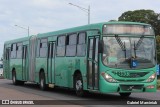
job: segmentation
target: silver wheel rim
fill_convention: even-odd
[[[82,88],[82,81],[81,80],[77,80],[76,83],[76,90],[81,90]]]
[[[13,77],[13,82],[14,84],[16,80],[15,79],[15,74]]]
[[[43,89],[43,81],[45,80],[41,79],[41,86]]]

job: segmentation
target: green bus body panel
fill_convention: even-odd
[[[16,76],[17,80],[22,80],[22,59],[12,59],[10,62],[10,64],[11,68],[15,68],[16,70]],[[15,64],[15,62],[16,62],[16,63]]]
[[[86,63],[83,62],[86,62],[86,58],[82,57],[83,58],[67,57],[57,57],[55,60],[56,63],[54,64],[56,65],[55,68],[55,84],[59,86],[69,87],[72,88],[73,86],[73,76],[75,71],[81,71],[81,73],[83,77],[84,81],[86,81]],[[87,86],[83,87],[86,88],[86,87]]]
[[[74,74],[77,70],[81,73],[83,81],[83,89],[86,90],[94,91],[94,90],[88,87],[88,76],[87,71],[88,73],[87,63],[88,59],[87,57],[88,51],[87,53],[88,47],[88,38],[91,37],[98,37],[99,35],[99,40],[103,39],[102,38],[102,29],[104,24],[127,24],[148,25],[148,24],[132,22],[105,22],[103,23],[93,24],[77,27],[72,28],[63,30],[46,33],[36,35],[36,42],[37,40],[35,52],[37,48],[38,39],[45,38],[47,38],[48,42],[48,44],[53,41],[57,46],[57,36],[64,35],[66,35],[74,33],[86,32],[87,36],[86,43],[86,53],[84,57],[69,57],[63,56],[65,57],[59,57],[55,55],[55,57],[52,61],[52,66],[55,65],[52,68],[52,73],[47,69],[52,67],[50,65],[46,65],[49,64],[47,55],[45,58],[35,57],[35,62],[34,81],[31,82],[39,83],[40,78],[39,77],[39,72],[43,70],[45,74],[46,82],[46,84],[53,84],[57,86],[73,88],[74,78]],[[120,69],[110,68],[104,65],[103,64],[101,60],[101,54],[99,54],[99,61],[100,62],[96,63],[99,67],[98,84],[99,84],[98,89],[95,90],[102,93],[113,92],[128,92],[121,89],[121,85],[144,85],[142,86],[146,89],[145,90],[131,91],[132,92],[154,92],[156,91],[156,79],[152,82],[145,82],[146,79],[151,75],[156,72],[156,67],[152,68],[145,69],[131,70]],[[5,42],[4,55],[4,72],[5,78],[10,79],[12,79],[12,73],[13,67],[16,71],[17,76],[17,80],[26,81],[30,81],[29,79],[30,73],[29,75],[30,68],[30,56],[31,58],[30,51],[31,53],[30,44],[30,38],[32,37],[26,37],[22,38]],[[22,66],[22,59],[13,59],[5,60],[6,49],[7,49],[11,48],[11,44],[16,43],[20,43],[18,42],[22,42],[24,46],[27,46],[27,51],[26,64]],[[112,71],[131,72],[148,72],[148,74],[140,78],[128,78],[120,77],[116,75],[113,74]],[[113,77],[120,80],[124,80],[123,81],[115,83],[110,83],[105,80],[100,73],[105,72],[109,74]],[[152,89],[147,89],[146,87],[150,85],[154,85],[155,87]],[[25,67],[27,69],[24,71]],[[143,80],[145,81],[140,81]]]
[[[35,79],[36,82],[39,83],[39,73],[41,69],[43,69],[45,73],[46,78],[47,76],[47,58],[36,58],[36,66]],[[46,82],[48,82],[47,79]]]

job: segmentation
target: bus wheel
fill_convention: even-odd
[[[13,72],[12,75],[12,81],[14,85],[24,85],[24,81],[20,81],[16,79],[16,72]]]
[[[132,93],[119,93],[121,97],[129,97],[131,94]]]
[[[18,81],[18,85],[24,85],[24,81]]]
[[[42,73],[40,73],[40,88],[41,90],[45,90],[46,88],[45,79],[45,75],[42,71]]]
[[[12,81],[15,86],[16,84],[17,86],[18,82],[16,79],[16,72],[13,72],[12,75]]]
[[[75,88],[77,96],[84,96],[83,83],[81,74],[78,74],[75,78],[75,83],[74,81],[75,85],[74,84]]]

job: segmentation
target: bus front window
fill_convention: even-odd
[[[104,37],[103,38],[104,44],[103,61],[103,62],[106,66],[120,68],[124,68],[128,69],[130,68],[131,58],[133,58],[138,61],[138,66],[135,68],[144,68],[153,67],[155,64],[154,42],[154,38],[147,38],[142,36],[140,37],[130,37],[122,36],[114,35],[116,36]]]

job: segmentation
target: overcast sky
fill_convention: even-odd
[[[80,6],[86,8],[90,5],[91,11],[91,23],[105,22],[111,20],[117,20],[120,15],[124,12],[130,10],[145,9],[149,9],[153,10],[157,13],[160,13],[160,0],[0,0],[0,58],[2,55],[4,41],[10,40],[18,38],[27,36],[27,30],[14,26],[17,25],[27,28],[29,25],[30,31],[30,35],[35,35],[38,33],[40,33],[52,31],[79,26],[87,24],[87,13],[74,6],[68,4],[72,3]]]

